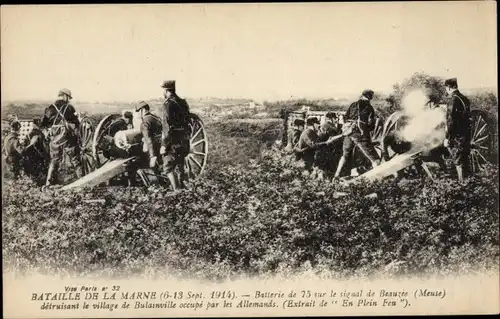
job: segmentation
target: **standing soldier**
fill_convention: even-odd
[[[10,172],[12,173],[14,181],[19,178],[21,166],[21,161],[23,154],[23,149],[19,140],[19,132],[22,125],[17,121],[13,121],[11,124],[11,128],[10,132],[5,139],[4,143],[4,147],[3,151],[6,158],[6,163]]]
[[[351,160],[353,149],[356,145],[370,161],[373,168],[380,164],[380,159],[372,143],[370,136],[370,131],[374,129],[375,121],[375,112],[370,102],[373,98],[374,94],[373,90],[364,90],[360,99],[356,102],[351,104],[346,113],[344,118],[347,126],[352,126],[353,128],[352,134],[346,137],[343,142],[343,153],[338,165],[334,178],[338,178],[346,162],[350,162]]]
[[[162,144],[160,153],[163,155],[163,168],[164,172],[168,177],[174,190],[185,187],[184,183],[185,177],[185,158],[189,153],[190,149],[189,130],[189,106],[185,99],[180,98],[176,93],[175,81],[164,81],[161,87],[165,90],[164,94],[165,98],[162,118],[163,132]],[[178,175],[175,174],[176,167],[178,170]]]
[[[443,145],[449,149],[455,166],[457,171],[457,176],[459,181],[463,181],[464,175],[468,174],[468,159],[470,151],[470,101],[458,89],[457,78],[453,78],[445,80],[445,86],[446,92],[450,97],[447,110],[446,123],[446,136]]]
[[[161,142],[160,142],[162,134],[162,123],[160,118],[150,112],[150,106],[146,102],[142,101],[136,106],[136,112],[141,112],[142,121],[140,126],[140,130],[142,134],[145,146],[147,150],[149,161],[149,167],[155,169],[157,166],[157,159],[159,155]]]
[[[71,164],[75,171],[77,179],[83,176],[80,154],[80,150],[78,146],[78,135],[77,131],[79,127],[80,123],[74,107],[68,102],[72,99],[71,90],[64,88],[59,91],[58,98],[55,102],[45,109],[45,113],[41,123],[40,128],[49,130],[48,136],[49,142],[50,158],[51,158],[46,181],[46,186],[53,184],[57,179],[58,170],[65,151],[68,156]]]

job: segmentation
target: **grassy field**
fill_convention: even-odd
[[[422,176],[416,175],[400,180],[390,178],[382,182],[345,188],[331,182],[312,179],[302,173],[300,165],[275,145],[275,141],[281,138],[282,120],[274,116],[263,119],[245,115],[248,101],[237,101],[226,108],[243,111],[238,119],[237,113],[204,117],[210,145],[207,170],[188,190],[175,194],[160,188],[97,188],[80,192],[42,192],[27,179],[14,184],[4,179],[2,217],[4,271],[30,272],[125,277],[133,275],[151,277],[185,276],[217,280],[242,276],[286,276],[306,272],[328,278],[421,276],[440,274],[464,274],[499,269],[499,256],[498,164],[491,165],[483,172],[468,179],[463,185],[435,170],[438,180],[433,182]],[[283,103],[266,104],[264,111],[273,114],[282,107]],[[32,106],[24,109],[14,108],[17,112],[29,109],[29,117],[44,108]],[[104,203],[86,203],[85,199],[105,199]],[[317,102],[298,101],[296,105],[308,103],[323,107]],[[201,113],[204,107],[193,107],[194,113]],[[205,107],[216,109],[213,99]],[[338,197],[337,191],[346,192],[347,196]],[[364,197],[375,192],[376,198]]]

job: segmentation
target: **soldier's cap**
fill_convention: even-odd
[[[334,112],[327,112],[325,115],[326,118],[335,119],[337,118],[337,114]]]
[[[133,118],[133,116],[132,112],[128,111],[123,111],[122,114],[123,117],[131,119]]]
[[[70,99],[72,99],[72,95],[70,90],[66,88],[62,88],[64,89],[60,89],[58,95],[59,96],[67,95]]]
[[[302,119],[295,119],[294,121],[294,125],[296,126],[300,126],[305,124],[305,121]]]
[[[144,101],[140,101],[142,102],[139,102],[135,109],[136,111],[137,112],[144,108],[150,109],[149,108],[149,104]]]
[[[320,122],[317,117],[312,117],[308,118],[306,122],[308,124],[306,125],[320,124]]]
[[[455,88],[457,88],[458,87],[457,78],[448,78],[450,79],[446,79],[444,85],[448,87]]]
[[[372,97],[373,99],[374,91],[370,89],[365,89],[364,91],[363,89],[362,96],[364,96],[371,99]]]
[[[168,90],[175,90],[175,80],[168,80],[163,82],[161,87]]]
[[[10,126],[11,126],[11,130],[16,131],[20,130],[21,126],[21,123],[18,121],[13,121]]]

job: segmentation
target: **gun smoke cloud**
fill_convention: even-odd
[[[412,143],[412,149],[419,148],[425,150],[430,150],[441,145],[445,137],[446,111],[438,107],[432,108],[427,105],[428,99],[426,92],[422,89],[417,89],[409,92],[403,97],[402,104],[402,110],[405,125],[396,132],[397,136],[401,139]]]

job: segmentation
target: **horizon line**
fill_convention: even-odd
[[[282,101],[307,100],[328,100],[337,99],[342,100],[350,98],[357,95],[361,95],[361,93],[338,93],[334,96],[291,96],[287,98],[272,98],[238,97],[208,96],[194,96],[192,97],[180,96],[187,100],[207,100],[211,99],[226,100],[244,100],[256,102],[275,102]],[[77,100],[78,104],[97,103],[101,104],[112,103],[126,103],[131,104],[138,103],[141,101],[156,101],[164,99],[158,96],[157,98],[151,98],[134,100],[130,99],[124,100]],[[30,99],[19,99],[3,100],[1,101],[2,105],[16,103],[44,102],[50,103],[56,99],[40,98],[32,98]],[[486,86],[484,87],[462,88],[463,91],[492,90],[498,95],[498,87],[492,86]],[[381,90],[375,93],[382,95],[387,95],[392,93],[394,91]]]

